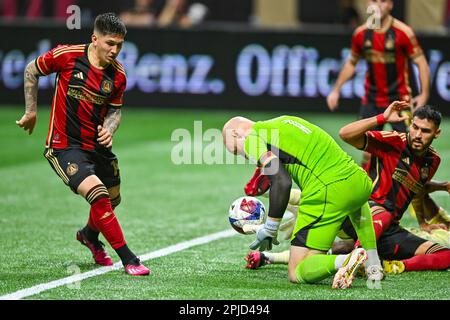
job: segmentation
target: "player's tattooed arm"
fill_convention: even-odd
[[[103,127],[108,130],[111,134],[114,134],[118,128],[120,124],[121,118],[121,109],[119,108],[110,108],[105,118]]]
[[[36,123],[37,117],[37,101],[38,83],[39,73],[35,65],[35,61],[31,61],[25,69],[24,74],[24,84],[25,106],[25,112],[21,119],[15,123],[26,131],[28,131],[30,135],[33,131]]]
[[[112,147],[113,139],[113,135],[119,127],[121,119],[121,108],[110,108],[106,116],[104,121],[103,126],[98,126],[98,136],[97,140],[99,144],[107,148]]]
[[[39,73],[34,62],[35,61],[31,61],[25,69],[24,74],[24,82],[25,104],[25,108],[26,112],[37,112],[37,95],[38,89]]]

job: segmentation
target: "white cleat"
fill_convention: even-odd
[[[366,251],[362,248],[358,248],[353,250],[340,269],[336,273],[333,281],[332,288],[338,289],[336,288],[345,289],[351,287],[353,279],[356,278],[354,274],[359,267],[366,261],[368,257]]]

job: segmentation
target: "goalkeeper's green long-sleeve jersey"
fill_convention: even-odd
[[[260,121],[255,123],[250,134],[245,140],[244,151],[249,158],[256,162],[266,155],[268,151],[273,152],[280,160],[296,184],[301,188],[303,192],[315,190],[336,181],[344,179],[361,169],[349,155],[343,151],[333,138],[321,128],[301,118],[292,116],[282,116],[265,121]]]

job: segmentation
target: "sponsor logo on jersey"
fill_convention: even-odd
[[[86,101],[93,104],[102,105],[106,102],[107,98],[107,97],[97,94],[93,93],[82,87],[69,86],[69,88],[67,92],[67,95],[78,100],[81,100]]]
[[[407,171],[402,169],[396,168],[392,176],[393,180],[397,181],[405,187],[411,191],[415,193],[419,193],[422,189],[423,185],[419,182]]]

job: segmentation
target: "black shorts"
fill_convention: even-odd
[[[76,193],[78,187],[84,179],[91,175],[95,175],[102,181],[106,188],[109,188],[120,184],[120,173],[118,165],[118,159],[108,148],[101,151],[88,151],[77,148],[58,149],[46,148],[44,154],[52,168],[63,181],[67,185]]]
[[[365,119],[373,117],[383,113],[387,109],[379,107],[372,103],[367,103],[369,104],[363,105],[361,106],[360,110],[359,119]],[[397,123],[391,123],[392,129],[398,132],[407,132],[407,124],[404,122],[399,122]],[[379,125],[375,127],[371,130],[378,131],[382,131],[384,127],[384,125]]]
[[[386,260],[401,260],[410,258],[414,256],[416,251],[419,246],[428,241],[415,235],[404,229],[397,224],[393,224],[385,231],[384,231],[377,243],[377,250],[381,259]],[[344,232],[355,240],[358,238],[355,231],[348,217],[343,223],[342,228]]]
[[[381,259],[388,260],[401,260],[410,258],[414,256],[416,251],[419,246],[428,241],[428,240],[419,237],[404,229],[397,224],[393,224],[385,231],[384,231],[377,243],[378,252]]]

